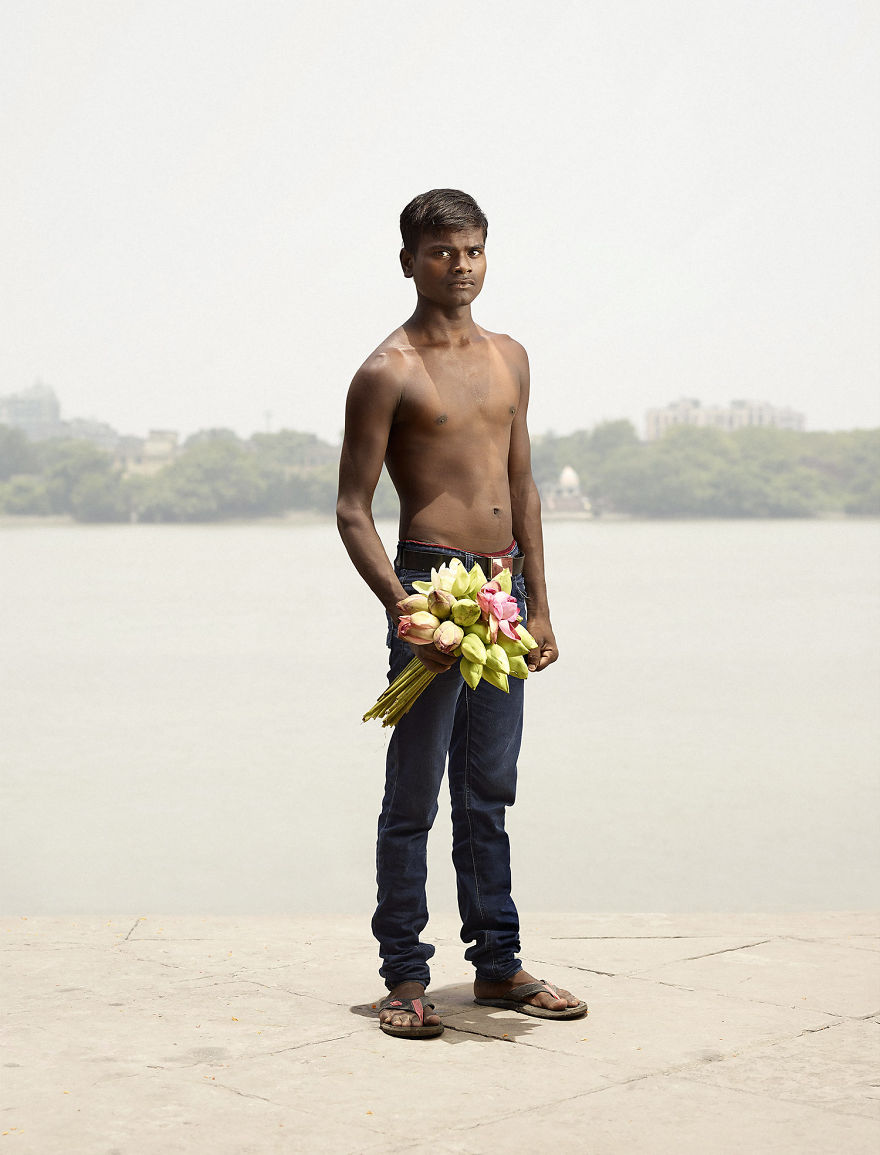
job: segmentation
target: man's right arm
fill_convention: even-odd
[[[396,603],[407,595],[397,577],[376,531],[371,512],[372,498],[381,472],[391,428],[402,394],[402,383],[388,361],[395,355],[380,353],[370,358],[355,376],[350,387],[346,407],[345,430],[341,455],[337,511],[337,523],[344,545],[355,567],[396,623],[401,615]],[[429,645],[411,645],[412,652],[432,673],[440,673],[450,668],[457,660]]]
[[[350,558],[361,576],[392,616],[397,616],[396,603],[405,593],[386,554],[374,525],[371,509],[373,495],[381,473],[392,423],[401,395],[401,387],[389,363],[389,354],[375,354],[359,369],[350,386],[346,405],[345,428],[340,461],[338,497],[336,511],[339,532]]]

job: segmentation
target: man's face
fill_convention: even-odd
[[[481,229],[421,235],[415,255],[403,249],[400,256],[404,275],[413,279],[419,295],[445,308],[469,305],[481,291],[486,270],[485,239]]]

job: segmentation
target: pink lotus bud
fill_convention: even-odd
[[[464,631],[452,621],[447,620],[440,623],[433,636],[433,642],[436,649],[445,654],[451,654],[460,644],[464,636]]]
[[[484,584],[476,595],[476,599],[485,617],[491,612],[493,600],[497,594],[501,592],[500,587],[497,581],[493,581]]]
[[[413,614],[401,616],[398,625],[398,637],[419,645],[428,644],[433,641],[434,632],[440,624],[439,620],[432,614],[426,611],[419,611]]]
[[[439,589],[433,589],[427,596],[428,610],[441,620],[448,618],[452,608],[455,603],[455,599],[451,593],[445,590]]]
[[[398,608],[406,615],[410,615],[416,612],[429,610],[428,599],[424,594],[417,593],[413,593],[396,603]]]

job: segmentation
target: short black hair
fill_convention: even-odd
[[[485,242],[488,230],[487,218],[475,200],[468,194],[456,189],[433,189],[417,196],[407,204],[400,216],[400,227],[403,247],[407,252],[415,253],[421,236],[435,234],[445,231],[461,231],[471,228],[481,228]]]

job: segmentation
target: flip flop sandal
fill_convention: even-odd
[[[548,1019],[566,1020],[580,1017],[588,1013],[588,1004],[580,1001],[576,1006],[555,1010],[533,1005],[525,1001],[534,995],[542,992],[551,994],[555,998],[561,997],[556,987],[544,980],[518,986],[505,997],[491,998],[474,998],[473,1002],[479,1005],[514,1010],[525,1015]]]
[[[443,1033],[444,1027],[442,1023],[433,1025],[426,1025],[424,1021],[428,1010],[435,1010],[435,1005],[418,998],[412,999],[405,999],[388,997],[379,1004],[379,1011],[388,1009],[405,1013],[415,1014],[418,1018],[420,1026],[401,1026],[381,1021],[379,1025],[383,1032],[396,1037],[407,1038],[422,1038],[435,1037]]]

